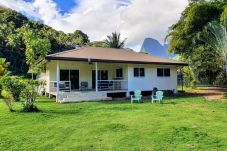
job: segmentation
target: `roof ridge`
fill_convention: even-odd
[[[63,51],[55,53],[48,55],[46,56],[55,56],[61,54],[67,53],[68,52],[75,51],[85,48],[83,47],[79,47],[81,48],[77,48]]]

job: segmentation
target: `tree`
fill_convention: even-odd
[[[75,47],[78,46],[86,45],[89,41],[90,42],[88,37],[87,34],[83,33],[81,30],[77,30],[72,33],[69,33],[68,35],[70,39],[70,44]]]
[[[38,38],[40,40],[36,41],[40,43],[44,42],[49,41],[50,45],[50,50],[47,54],[52,53],[60,52],[65,50],[74,49],[78,45],[86,45],[86,43],[90,41],[87,35],[81,31],[77,30],[71,34],[67,34],[61,31],[58,31],[50,27],[39,22],[30,20],[23,15],[13,10],[6,8],[0,6],[0,57],[5,58],[7,62],[10,62],[8,69],[14,75],[26,75],[29,69],[30,71],[32,67],[27,65],[26,54],[28,43],[25,39],[25,33],[29,30],[35,35],[34,39]],[[34,41],[36,40],[31,40]]]
[[[121,36],[120,33],[113,32],[115,33],[111,33],[113,34],[106,37],[108,38],[105,40],[107,46],[111,48],[118,48],[119,49],[124,47],[126,40],[125,38],[122,42],[120,36]]]
[[[108,46],[105,41],[95,41],[87,43],[87,46],[96,47],[100,47],[107,48]]]
[[[48,53],[50,51],[51,45],[48,39],[46,38],[41,38],[34,34],[35,33],[31,30],[27,30],[27,28],[24,33],[24,39],[26,47],[26,62],[29,66],[29,68],[32,74],[32,79],[35,72],[36,74],[41,72],[43,65],[42,63],[45,58],[45,57]]]
[[[39,85],[38,81],[34,80],[25,80],[23,81],[25,86],[22,92],[22,97],[26,98],[25,99],[25,100],[22,105],[23,105],[23,109],[21,109],[25,112],[35,112],[39,111],[35,103],[38,92],[37,91],[38,83]]]
[[[223,68],[227,75],[227,32],[225,27],[216,21],[215,21],[208,23],[207,27],[206,25],[202,32],[198,34],[199,41],[200,40],[204,42],[208,45],[212,47],[215,51],[216,49],[221,56],[223,58],[221,59],[223,63]]]
[[[219,1],[215,2],[200,2],[196,2],[190,3],[188,7],[184,10],[179,21],[175,24],[170,27],[169,33],[166,38],[169,42],[170,47],[169,48],[169,52],[181,55],[187,63],[189,63],[192,72],[198,82],[206,84],[213,84],[216,78],[222,70],[220,59],[220,54],[212,47],[204,42],[205,41],[198,40],[198,33],[202,32],[205,26],[210,22],[215,20],[219,21],[221,15],[223,11],[223,6],[227,3],[223,3]]]

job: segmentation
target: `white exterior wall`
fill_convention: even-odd
[[[91,89],[92,87],[92,70],[95,70],[95,63],[90,64],[87,62],[68,61],[59,61],[59,66],[60,70],[63,69],[72,69],[79,70],[79,83],[81,83],[83,81],[87,81],[88,83],[88,88]],[[116,71],[114,71],[118,68],[123,68],[123,80],[127,80],[128,76],[127,73],[127,66],[126,64],[122,64],[104,63],[98,63],[98,70],[107,70],[108,72],[108,79],[111,80],[115,78],[116,78]],[[49,85],[50,81],[56,81],[57,79],[57,75],[56,71],[57,67],[57,61],[50,61],[47,63],[46,70],[46,80],[47,84],[46,87],[46,91],[49,92]]]
[[[153,90],[154,87],[156,87],[160,90],[172,90],[177,89],[177,67],[175,66],[170,66],[152,65],[128,65],[128,91],[142,90],[143,91]],[[157,74],[157,68],[170,68],[170,77],[158,77]],[[134,68],[137,68],[135,67],[140,67],[145,69],[145,77],[134,77]]]
[[[118,68],[123,68],[123,80],[127,80],[128,82],[128,91],[136,91],[134,90],[148,91],[153,90],[154,87],[156,87],[160,90],[172,90],[177,89],[177,67],[175,66],[153,65],[147,65],[127,64],[123,64],[103,63],[98,63],[98,70],[108,70],[108,76],[109,80],[115,79],[116,71],[114,71]],[[83,81],[87,81],[90,89],[92,88],[92,70],[95,70],[95,63],[89,64],[88,62],[64,61],[59,61],[60,69],[77,69],[79,70],[80,78],[80,82]],[[41,77],[45,77],[47,83],[46,87],[46,91],[49,92],[49,82],[52,81],[56,81],[57,79],[56,77],[57,61],[50,61],[47,63],[46,70],[46,75]],[[170,77],[157,77],[157,68],[170,68]],[[145,77],[134,77],[134,68],[137,68],[135,67],[140,67],[145,68]]]

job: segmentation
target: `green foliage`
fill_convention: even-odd
[[[23,79],[21,77],[13,76],[4,76],[0,79],[0,83],[4,91],[8,92],[6,93],[12,95],[13,101],[17,102],[20,101],[20,96],[21,92],[24,88],[24,84],[22,82]]]
[[[106,37],[108,38],[105,40],[107,46],[111,48],[118,48],[119,49],[124,47],[126,40],[125,38],[122,42],[120,36],[121,36],[120,33],[113,32],[115,33],[111,33],[113,34]]]
[[[10,112],[14,112],[13,105],[14,99],[11,93],[5,90],[2,90],[1,92],[1,96],[2,96],[4,101],[8,107]]]
[[[5,58],[4,58],[0,58],[0,79],[7,71],[7,69],[10,64],[8,62],[7,63]]]
[[[52,28],[39,22],[29,20],[27,17],[10,9],[5,8],[0,6],[0,57],[5,58],[7,62],[10,62],[9,70],[12,71],[12,74],[21,75],[26,75],[29,69],[33,72],[37,72],[41,68],[41,64],[34,65],[34,60],[32,57],[40,59],[43,54],[46,54],[48,48],[49,49],[48,54],[53,53],[60,52],[65,50],[74,49],[78,45],[86,45],[87,42],[89,42],[88,36],[80,30],[76,30],[74,33],[68,34],[63,33],[65,32],[55,30]],[[33,49],[34,53],[30,51]]]
[[[219,74],[223,69],[223,60],[218,50],[214,48],[198,38],[198,34],[201,34],[209,22],[215,21],[219,22],[221,17],[223,21],[224,19],[223,15],[224,7],[227,3],[218,1],[210,2],[205,2],[197,1],[199,2],[194,2],[189,5],[184,11],[179,21],[175,24],[171,26],[167,38],[170,44],[169,51],[173,53],[181,55],[184,59],[184,61],[188,62],[191,68],[189,73],[193,73],[194,78],[187,78],[190,79],[195,79],[191,82],[193,83],[197,82],[207,84],[213,84]]]
[[[195,88],[197,83],[195,76],[191,68],[189,67],[184,67],[183,70],[183,77],[185,85],[185,86]]]
[[[26,30],[22,33],[24,33],[24,40],[26,47],[26,53],[25,51],[26,57],[26,62],[29,66],[31,72],[34,73],[39,73],[43,69],[43,65],[42,63],[45,58],[45,57],[50,51],[51,45],[48,39],[46,38],[42,38],[34,34],[35,33],[31,30]]]
[[[221,72],[220,72],[218,76],[216,78],[214,82],[215,85],[226,86],[227,84],[227,75],[225,71]]]
[[[88,42],[89,44],[89,39],[87,35],[88,34],[86,34],[79,30],[77,30],[73,33],[69,33],[70,41],[71,41],[71,45],[75,47],[78,46],[82,46],[87,44]]]
[[[38,81],[34,80],[24,80],[23,82],[25,86],[22,92],[22,97],[26,99],[25,100],[23,103],[23,107],[22,111],[27,112],[37,112],[38,110],[38,109],[35,103],[37,95],[37,93]]]
[[[95,41],[87,43],[87,46],[96,47],[98,47],[107,48],[108,46],[105,41]]]
[[[208,23],[208,25],[204,27],[203,31],[198,35],[200,40],[204,42],[206,44],[210,46],[220,54],[220,62],[223,68],[227,75],[227,32],[225,27],[219,23],[215,21],[212,22]]]

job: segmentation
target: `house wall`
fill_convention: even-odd
[[[118,68],[123,68],[123,73],[124,79],[122,80],[127,80],[128,82],[128,91],[132,91],[137,90],[147,91],[151,90],[155,87],[156,87],[161,90],[170,90],[177,89],[177,67],[175,66],[152,65],[146,65],[128,64],[124,64],[102,63],[98,63],[98,69],[101,70],[108,70],[108,77],[111,81],[114,77],[115,79],[116,72],[114,71]],[[59,61],[60,70],[61,69],[78,69],[80,74],[80,82],[83,81],[87,81],[89,89],[93,88],[92,87],[92,70],[95,70],[95,63],[90,64],[87,62],[83,62],[63,61]],[[56,81],[57,79],[56,73],[57,65],[57,61],[50,61],[47,63],[46,70],[46,75],[45,77],[47,82],[46,89],[48,93],[49,91],[49,82],[52,81]],[[163,68],[170,68],[170,73],[171,71],[170,77],[157,77],[157,69],[158,67]],[[145,68],[145,77],[134,77],[134,68],[136,67],[141,67]]]
[[[59,68],[62,69],[75,69],[79,70],[80,82],[85,81],[89,82],[88,83],[88,88],[91,89],[92,87],[92,70],[95,70],[95,63],[90,64],[87,62],[66,61],[59,61]],[[102,63],[98,63],[98,70],[108,70],[108,77],[110,81],[116,77],[116,72],[114,71],[118,68],[123,68],[123,73],[124,79],[122,80],[127,80],[128,77],[127,73],[127,65],[123,64]],[[49,82],[52,81],[57,81],[57,61],[50,61],[47,63],[46,70],[46,78],[47,84],[46,89],[48,93],[49,87]]]
[[[153,90],[154,87],[156,87],[160,90],[170,90],[177,89],[177,67],[175,66],[171,66],[153,65],[134,65],[130,64],[129,66],[128,64],[128,89],[129,91],[140,90],[144,91]],[[157,68],[160,68],[170,68],[170,77],[158,77],[157,74]],[[145,77],[134,77],[134,68],[137,68],[135,67],[140,67],[145,68]]]

